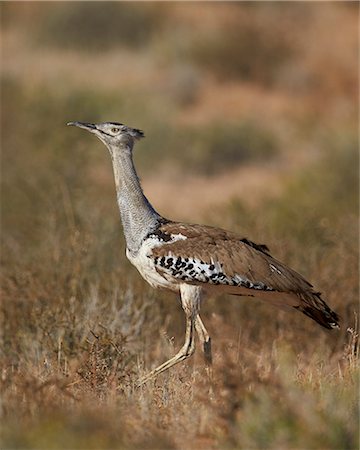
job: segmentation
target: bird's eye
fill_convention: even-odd
[[[119,132],[120,130],[120,128],[114,127],[112,129],[111,127],[111,132],[115,134]]]

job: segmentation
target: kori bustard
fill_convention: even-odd
[[[96,135],[106,146],[109,150],[113,166],[118,204],[126,242],[126,256],[147,282],[154,288],[163,288],[180,293],[181,302],[186,318],[185,343],[175,356],[153,370],[140,381],[140,385],[149,380],[192,355],[195,349],[194,333],[197,332],[204,354],[206,364],[211,366],[212,358],[210,337],[199,315],[201,298],[204,291],[216,291],[241,296],[257,297],[274,305],[297,309],[327,329],[339,328],[339,319],[337,314],[331,310],[312,285],[296,272],[271,256],[267,247],[253,242],[234,233],[218,228],[201,225],[176,222],[164,218],[155,210],[143,193],[133,162],[132,153],[135,142],[144,136],[143,132],[116,122],[108,122],[96,124],[77,122],[71,122],[67,124],[82,128]]]

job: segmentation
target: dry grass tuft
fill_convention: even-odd
[[[4,2],[0,5],[2,14],[1,142],[2,146],[1,235],[1,448],[27,449],[209,449],[213,448],[356,449],[358,444],[359,323],[358,318],[358,129],[356,48],[358,4],[333,3],[276,5],[272,4],[197,3],[153,4],[144,9],[128,4],[77,5]],[[69,120],[97,121],[118,120],[144,129],[148,138],[139,144],[135,157],[142,176],[162,186],[150,200],[165,206],[159,211],[176,219],[187,219],[229,228],[255,241],[268,244],[275,256],[292,266],[312,281],[342,318],[342,330],[328,333],[300,313],[286,314],[257,301],[232,297],[206,298],[201,314],[213,339],[214,361],[212,381],[205,370],[201,353],[138,390],[134,385],[140,376],[175,353],[183,341],[183,315],[174,295],[151,290],[125,258],[109,160],[98,142],[65,127]],[[110,19],[108,34],[100,27]],[[137,29],[135,41],[129,30],[129,26]],[[165,189],[164,177],[175,188]],[[68,37],[79,37],[75,46]],[[90,13],[82,20],[84,8]]]

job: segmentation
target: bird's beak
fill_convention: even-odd
[[[88,123],[79,122],[75,121],[77,122],[68,122],[67,125],[70,126],[78,126],[76,127],[82,128],[91,132],[93,132],[97,130],[96,126],[94,124]]]

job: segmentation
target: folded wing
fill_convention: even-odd
[[[169,222],[160,226],[156,233],[162,237],[164,244],[153,249],[153,255],[156,268],[161,275],[172,280],[176,279],[184,283],[200,285],[207,289],[213,289],[235,295],[255,296],[268,301],[277,305],[290,306],[298,309],[327,328],[333,328],[338,326],[338,316],[327,305],[304,277],[271,256],[268,249],[265,245],[259,245],[228,231],[212,227]]]

